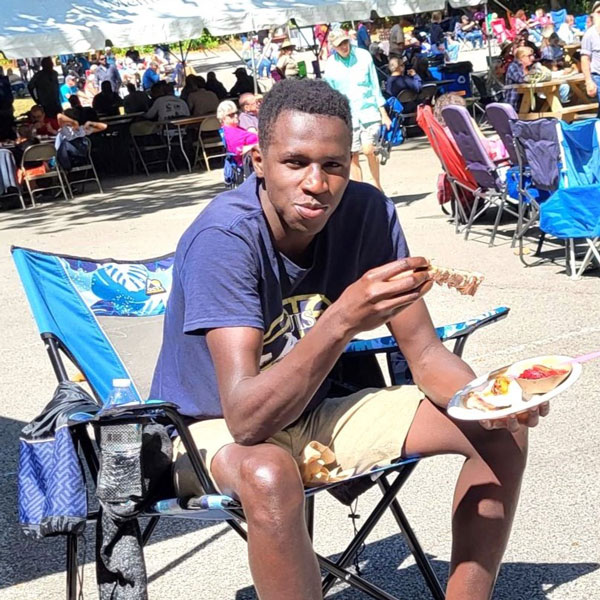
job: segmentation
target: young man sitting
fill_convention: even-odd
[[[303,483],[297,463],[306,444],[316,439],[335,453],[335,465],[360,473],[402,457],[454,453],[466,458],[454,495],[452,560],[446,600],[488,600],[506,547],[526,461],[528,426],[536,425],[547,406],[516,418],[485,423],[454,422],[444,410],[452,395],[475,377],[471,368],[438,341],[423,298],[432,285],[425,258],[410,255],[393,203],[374,187],[350,180],[352,122],[348,100],[321,80],[290,80],[276,84],[263,100],[259,118],[259,145],[252,150],[255,173],[241,187],[218,196],[198,217],[182,237],[176,251],[172,288],[165,319],[163,341],[150,396],[179,404],[181,413],[197,420],[190,428],[219,490],[241,500],[247,517],[250,567],[260,600],[317,600],[322,598],[319,568],[305,524]],[[418,385],[366,390],[341,398],[329,398],[329,373],[354,335],[387,324],[403,351]],[[176,441],[175,483],[181,496],[203,493],[180,444]]]

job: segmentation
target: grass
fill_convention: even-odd
[[[14,103],[14,112],[15,116],[18,116],[29,111],[30,108],[35,104],[34,100],[30,97],[24,98],[15,98]]]

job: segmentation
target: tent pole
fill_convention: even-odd
[[[313,41],[315,42],[311,45],[306,38],[304,34],[300,28],[297,24],[295,19],[292,19],[291,22],[292,24],[297,30],[300,35],[304,40],[306,44],[311,50],[311,51],[315,56],[318,60],[319,55],[319,51],[315,51],[316,43],[316,41],[314,38],[314,29],[313,32]]]
[[[489,30],[488,24],[488,20],[489,8],[487,0],[484,5],[486,29],[488,37],[487,43],[488,47],[488,72],[492,67],[492,47],[491,49],[493,33]]]
[[[253,37],[256,32],[252,32],[250,43],[251,59],[252,64],[253,86],[255,96],[258,92],[257,75],[257,69],[255,53],[253,45]]]

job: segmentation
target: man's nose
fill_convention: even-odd
[[[320,165],[311,164],[308,168],[303,181],[303,188],[307,191],[314,194],[321,194],[328,191],[328,184],[327,177]]]

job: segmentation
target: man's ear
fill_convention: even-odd
[[[263,159],[263,155],[259,145],[255,145],[251,150],[251,156],[255,173],[258,178],[264,178]]]

